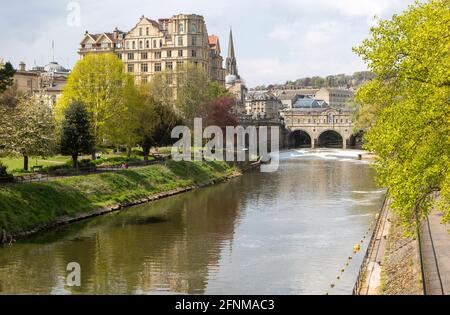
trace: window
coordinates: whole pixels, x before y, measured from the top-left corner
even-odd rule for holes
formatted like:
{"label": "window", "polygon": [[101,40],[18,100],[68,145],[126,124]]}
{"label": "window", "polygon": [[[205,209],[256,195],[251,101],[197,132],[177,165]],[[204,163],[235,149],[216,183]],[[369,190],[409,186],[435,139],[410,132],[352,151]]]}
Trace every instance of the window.
{"label": "window", "polygon": [[196,33],[197,31],[197,25],[195,23],[191,23],[190,26],[190,32],[192,33]]}
{"label": "window", "polygon": [[178,37],[178,46],[183,46],[183,37],[179,36],[181,37]]}
{"label": "window", "polygon": [[177,61],[177,68],[183,66],[183,63],[185,62],[181,61]]}
{"label": "window", "polygon": [[92,48],[92,44],[86,44],[85,47],[87,49],[91,49]]}
{"label": "window", "polygon": [[127,71],[130,73],[134,72],[134,64],[128,64],[127,67]]}
{"label": "window", "polygon": [[147,60],[148,58],[148,53],[144,52],[146,53],[141,53],[141,59],[143,60]]}
{"label": "window", "polygon": [[149,49],[150,47],[150,41],[148,40],[146,40],[146,48]]}
{"label": "window", "polygon": [[136,45],[135,41],[132,41],[132,49],[136,49]]}
{"label": "window", "polygon": [[149,27],[146,27],[146,36],[149,36]]}
{"label": "window", "polygon": [[184,24],[182,23],[180,23],[178,27],[178,31],[179,33],[183,33],[184,31]]}
{"label": "window", "polygon": [[141,81],[144,85],[145,84],[148,82],[148,77],[147,76],[143,76]]}
{"label": "window", "polygon": [[157,41],[155,40],[153,40],[153,48],[158,48],[156,47],[157,45]]}
{"label": "window", "polygon": [[183,57],[183,50],[179,50],[178,53],[178,57]]}
{"label": "window", "polygon": [[192,46],[197,46],[197,38],[198,37],[194,36],[192,38]]}
{"label": "window", "polygon": [[191,51],[191,56],[195,58],[196,57],[197,57],[196,51],[194,50]]}
{"label": "window", "polygon": [[109,46],[107,42],[102,42],[101,45],[102,48],[108,48]]}
{"label": "window", "polygon": [[155,52],[155,59],[161,59],[161,52],[159,51],[160,52]]}
{"label": "window", "polygon": [[130,43],[128,40],[126,43],[126,49],[129,49],[130,47]]}
{"label": "window", "polygon": [[161,70],[161,63],[155,63],[155,72],[160,72]]}
{"label": "window", "polygon": [[134,60],[134,53],[128,53],[127,55],[127,59],[130,60]]}
{"label": "window", "polygon": [[167,57],[170,58],[172,57],[172,51],[168,50],[170,51],[167,51]]}
{"label": "window", "polygon": [[162,48],[163,46],[163,42],[161,39],[159,42],[159,47]]}
{"label": "window", "polygon": [[141,64],[141,72],[148,72],[148,64]]}
{"label": "window", "polygon": [[173,63],[171,62],[166,62],[166,69],[169,70],[173,70]]}
{"label": "window", "polygon": [[143,49],[143,42],[141,41],[139,41],[139,48],[142,49]]}
{"label": "window", "polygon": [[121,61],[122,59],[122,54],[120,53],[118,53],[117,56]]}

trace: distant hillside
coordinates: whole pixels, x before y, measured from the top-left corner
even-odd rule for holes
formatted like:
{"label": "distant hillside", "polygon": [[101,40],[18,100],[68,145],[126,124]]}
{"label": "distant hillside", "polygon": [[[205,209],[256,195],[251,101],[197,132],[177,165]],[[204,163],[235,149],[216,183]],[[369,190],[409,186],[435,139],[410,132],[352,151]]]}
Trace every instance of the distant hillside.
{"label": "distant hillside", "polygon": [[310,88],[333,87],[342,87],[344,88],[357,87],[366,82],[372,80],[375,76],[375,74],[369,71],[363,71],[359,72],[355,72],[353,75],[339,74],[335,75],[331,75],[324,77],[317,76],[301,78],[294,81],[288,81],[284,84],[271,84],[266,86],[262,85],[254,87],[252,90],[260,90],[283,89],[295,89]]}

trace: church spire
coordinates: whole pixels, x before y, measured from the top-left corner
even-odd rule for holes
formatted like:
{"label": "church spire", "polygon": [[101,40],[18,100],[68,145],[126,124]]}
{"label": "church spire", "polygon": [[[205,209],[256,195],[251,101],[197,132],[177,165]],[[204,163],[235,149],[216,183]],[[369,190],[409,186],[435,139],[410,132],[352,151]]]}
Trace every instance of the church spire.
{"label": "church spire", "polygon": [[236,60],[234,48],[233,36],[231,26],[230,28],[229,38],[228,51],[228,55],[226,59],[226,74],[229,75],[234,75],[238,77],[237,63]]}
{"label": "church spire", "polygon": [[228,58],[235,58],[234,46],[232,30],[230,26],[229,40],[228,49]]}

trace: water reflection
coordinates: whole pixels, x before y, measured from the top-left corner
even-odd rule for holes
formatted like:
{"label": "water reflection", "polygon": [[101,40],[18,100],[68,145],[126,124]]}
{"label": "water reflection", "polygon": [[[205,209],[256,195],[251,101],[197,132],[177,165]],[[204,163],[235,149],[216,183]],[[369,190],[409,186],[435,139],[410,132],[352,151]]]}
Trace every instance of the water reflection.
{"label": "water reflection", "polygon": [[[232,294],[280,294],[325,293],[352,247],[364,233],[374,213],[381,205],[383,194],[374,184],[373,172],[367,164],[357,161],[352,157],[342,156],[342,150],[331,151],[290,151],[282,154],[280,169],[275,173],[253,172],[227,183],[195,191],[44,233],[0,250],[0,293],[81,294],[141,294],[145,293]],[[65,287],[66,265],[73,261],[80,263],[82,271],[82,287],[76,288]],[[350,293],[358,267],[358,258],[352,266],[334,293]]]}

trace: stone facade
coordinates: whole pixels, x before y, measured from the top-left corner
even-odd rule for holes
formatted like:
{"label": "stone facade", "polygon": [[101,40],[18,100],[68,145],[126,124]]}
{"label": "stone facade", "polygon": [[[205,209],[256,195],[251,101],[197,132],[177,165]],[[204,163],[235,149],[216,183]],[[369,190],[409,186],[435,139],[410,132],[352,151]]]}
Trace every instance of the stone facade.
{"label": "stone facade", "polygon": [[354,92],[348,89],[330,88],[322,88],[318,91],[317,91],[314,97],[317,100],[322,100],[329,104],[330,107],[341,108],[346,107],[347,102],[353,98]]}
{"label": "stone facade", "polygon": [[[309,147],[314,148],[320,145],[321,136],[326,132],[336,132],[342,139],[342,146],[345,150],[350,145],[353,140],[353,122],[352,120],[353,112],[347,109],[327,107],[328,108],[295,108],[281,111],[281,116],[285,123],[285,127],[289,130],[291,137],[288,141],[293,139],[292,137],[295,136],[295,132],[300,131],[310,138]],[[287,145],[293,145],[288,143]]]}
{"label": "stone facade", "polygon": [[235,98],[235,105],[233,111],[237,116],[245,115],[246,113],[244,105],[245,104],[245,100],[248,90],[243,79],[240,76],[238,72],[237,61],[234,48],[234,43],[233,36],[231,28],[230,30],[228,48],[228,54],[226,60],[226,70],[225,85],[228,90]]}
{"label": "stone facade", "polygon": [[280,100],[271,93],[269,92],[255,92],[248,95],[245,104],[246,115],[250,116],[254,119],[260,119],[279,120],[279,112],[282,108],[282,104]]}
{"label": "stone facade", "polygon": [[59,65],[55,62],[51,62],[43,67],[34,67],[30,70],[26,70],[26,66],[23,62],[19,64],[19,68],[14,75],[14,83],[17,87],[18,92],[25,94],[30,95],[36,92],[42,92],[49,97],[50,104],[53,105],[61,94],[63,88],[67,81],[70,71]]}
{"label": "stone facade", "polygon": [[203,16],[193,14],[189,15],[179,14],[167,19],[152,20],[142,16],[134,27],[128,32],[124,32],[117,29],[110,33],[92,34],[86,31],[78,52],[82,58],[89,53],[101,53],[108,52],[115,53],[124,62],[126,71],[135,76],[136,83],[148,83],[156,73],[166,70],[170,71],[188,63],[195,64],[203,68],[211,80],[224,84],[224,70],[222,66],[223,59],[220,54],[220,44],[217,36],[209,36]]}

